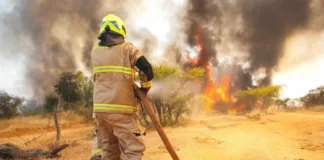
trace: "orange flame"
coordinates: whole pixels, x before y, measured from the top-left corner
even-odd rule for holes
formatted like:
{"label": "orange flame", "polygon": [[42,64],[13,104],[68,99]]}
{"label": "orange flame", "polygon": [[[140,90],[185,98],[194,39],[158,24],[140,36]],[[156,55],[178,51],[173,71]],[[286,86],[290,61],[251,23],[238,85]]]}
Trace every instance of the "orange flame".
{"label": "orange flame", "polygon": [[206,53],[202,39],[202,31],[200,26],[196,24],[196,34],[195,36],[196,44],[199,49],[199,54],[200,55],[195,58],[191,58],[187,52],[187,58],[190,64],[195,65],[193,66],[199,65],[205,68],[206,72],[206,74],[205,79],[207,84],[206,85],[203,91],[203,93],[207,99],[207,103],[205,106],[205,111],[209,113],[212,109],[214,104],[218,102],[218,101],[229,102],[231,101],[229,94],[230,84],[231,81],[230,76],[226,75],[223,76],[218,84],[217,85],[215,81],[212,80],[211,74],[211,70],[208,61],[200,59],[202,55],[206,54]]}
{"label": "orange flame", "polygon": [[231,101],[229,93],[230,86],[230,77],[226,75],[222,77],[222,81],[218,84],[214,83],[216,82],[212,80],[211,79],[208,83],[204,91],[205,96],[209,99],[209,104],[207,104],[205,111],[209,112],[210,111],[212,110],[214,104],[220,101],[226,102],[227,103]]}
{"label": "orange flame", "polygon": [[[231,73],[226,73],[228,74],[223,75],[216,81],[213,80],[210,66],[209,62],[211,59],[207,52],[208,52],[204,46],[203,40],[202,29],[199,25],[195,25],[195,38],[197,48],[198,47],[199,51],[198,55],[195,57],[190,57],[190,54],[188,50],[187,55],[188,62],[192,65],[190,66],[195,66],[204,67],[206,72],[205,75],[205,84],[203,92],[206,102],[204,106],[204,111],[207,112],[212,112],[213,110],[213,106],[219,102],[223,102],[227,104],[227,105],[232,103],[232,100],[230,95],[231,83],[231,76],[230,78]],[[245,104],[240,103],[234,105],[227,109],[228,114],[232,114],[235,115],[239,112],[243,111],[244,109],[247,105]],[[255,103],[256,108],[260,108],[259,105],[259,101],[256,105]]]}
{"label": "orange flame", "polygon": [[232,107],[231,109],[230,107],[227,111],[229,115],[236,115],[238,108],[236,107]]}
{"label": "orange flame", "polygon": [[227,110],[228,114],[232,115],[236,115],[238,111],[243,110],[241,109],[245,108],[245,104],[239,104],[241,105],[237,105],[232,107]]}

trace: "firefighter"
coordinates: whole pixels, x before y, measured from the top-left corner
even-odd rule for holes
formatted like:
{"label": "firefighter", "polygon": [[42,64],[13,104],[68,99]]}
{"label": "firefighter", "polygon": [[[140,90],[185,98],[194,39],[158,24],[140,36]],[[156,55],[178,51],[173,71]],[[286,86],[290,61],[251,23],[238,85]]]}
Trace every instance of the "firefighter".
{"label": "firefighter", "polygon": [[100,33],[98,39],[100,40],[99,44],[94,46],[91,56],[94,78],[94,91],[93,95],[94,107],[93,109],[95,114],[98,132],[98,144],[102,151],[102,159],[107,160],[135,160],[141,160],[145,150],[145,146],[143,137],[145,133],[144,129],[140,125],[137,113],[138,109],[137,101],[133,84],[133,70],[138,68],[139,72],[140,83],[142,91],[147,94],[152,85],[152,80],[154,76],[152,66],[143,55],[142,52],[129,42],[125,42],[126,34],[126,28],[124,22],[114,14],[110,14],[103,18],[100,28]]}

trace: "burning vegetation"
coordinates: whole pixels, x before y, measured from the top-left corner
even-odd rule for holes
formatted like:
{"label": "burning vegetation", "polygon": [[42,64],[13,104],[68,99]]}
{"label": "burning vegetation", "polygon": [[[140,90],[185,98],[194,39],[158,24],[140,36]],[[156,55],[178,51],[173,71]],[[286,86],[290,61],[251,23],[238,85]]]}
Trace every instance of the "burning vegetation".
{"label": "burning vegetation", "polygon": [[205,73],[201,92],[206,98],[206,103],[204,107],[204,112],[212,112],[216,110],[227,113],[233,115],[239,114],[245,111],[251,111],[254,109],[259,111],[265,109],[273,103],[276,98],[278,98],[280,92],[281,86],[268,86],[260,87],[254,86],[253,89],[246,90],[242,90],[242,88],[236,88],[236,90],[233,90],[233,82],[231,76],[236,76],[231,73],[234,67],[228,66],[229,69],[223,71],[218,74],[215,79],[212,73],[213,65],[209,63],[212,58],[207,56],[206,50],[202,41],[202,37],[208,35],[202,35],[201,28],[198,24],[195,29],[196,29],[196,36],[195,34],[196,46],[198,51],[196,57],[190,57],[191,54],[188,50],[187,55],[187,61],[185,65],[185,69],[196,67],[200,67],[205,69]]}
{"label": "burning vegetation", "polygon": [[197,57],[190,57],[190,53],[188,50],[187,55],[187,62],[185,65],[185,69],[193,67],[200,67],[205,69],[204,84],[203,82],[202,92],[206,97],[208,102],[205,107],[204,105],[205,111],[211,111],[213,107],[213,105],[217,103],[217,102],[221,102],[230,103],[231,101],[230,94],[230,90],[231,80],[230,76],[225,74],[221,75],[221,80],[217,82],[216,81],[216,80],[212,78],[212,68],[213,66],[209,63],[212,59],[212,57],[208,55],[208,50],[206,50],[204,45],[203,40],[202,30],[200,25],[195,25],[195,37],[198,55],[195,56]]}
{"label": "burning vegetation", "polygon": [[[210,42],[212,41],[211,35],[206,34],[210,30],[207,28],[202,28],[202,26],[194,21],[191,24],[190,31],[188,35],[188,41],[194,51],[190,50],[187,50],[186,55],[186,61],[183,68],[186,70],[196,67],[205,68],[205,73],[201,92],[205,97],[207,103],[204,104],[204,112],[212,112],[216,110],[234,115],[246,111],[250,111],[254,109],[261,110],[272,103],[275,98],[278,98],[281,86],[265,86],[270,84],[267,79],[267,71],[263,73],[263,77],[257,79],[259,83],[255,85],[252,84],[252,76],[251,71],[254,68],[249,68],[250,70],[246,71],[242,70],[243,66],[239,64],[224,64],[223,69],[219,63],[215,62],[216,54],[215,44]],[[239,85],[234,83],[242,83],[240,81],[244,81],[244,76],[248,83],[244,85]],[[240,68],[239,72],[235,72],[236,68]],[[239,81],[233,81],[236,77]],[[243,79],[239,78],[243,77]]]}
{"label": "burning vegetation", "polygon": [[[8,2],[13,6],[14,10],[5,14],[1,17],[4,22],[6,42],[11,50],[12,55],[19,57],[21,53],[25,59],[24,64],[26,69],[24,82],[27,88],[31,88],[34,98],[40,101],[51,91],[61,72],[74,72],[80,70],[86,73],[90,71],[90,54],[91,48],[95,44],[101,18],[108,13],[114,13],[120,15],[128,25],[129,39],[143,42],[142,49],[150,61],[157,61],[154,54],[161,43],[163,47],[160,52],[165,55],[167,61],[175,60],[178,65],[183,65],[185,69],[197,67],[206,69],[201,92],[208,98],[207,112],[218,106],[224,105],[230,108],[235,104],[236,108],[244,108],[235,97],[234,93],[241,90],[246,90],[264,86],[271,85],[272,74],[284,52],[286,39],[303,29],[307,29],[322,21],[322,14],[323,2],[318,0],[265,0],[261,1],[253,0],[248,1],[238,0],[229,1],[217,0],[189,0],[181,7],[171,7],[170,16],[168,11],[164,11],[165,17],[175,17],[168,19],[171,31],[166,31],[168,43],[162,44],[158,36],[147,30],[144,31],[134,25],[138,18],[147,8],[143,7],[147,1],[118,1],[113,0],[105,1],[101,0],[90,4],[84,0],[72,0],[68,3],[54,3],[50,1],[35,1],[31,2],[17,1]],[[187,50],[186,55],[186,62],[184,66],[180,61],[179,55],[189,46],[197,51]],[[222,63],[221,60],[224,56],[229,57],[229,62]],[[130,6],[138,6],[134,11],[126,9]],[[157,1],[162,4],[171,2]],[[116,4],[114,7],[108,4]],[[11,44],[17,44],[13,48]]]}
{"label": "burning vegetation", "polygon": [[[207,98],[207,103],[204,107],[206,112],[217,110],[231,114],[238,114],[239,112],[250,111],[253,109],[262,110],[273,103],[280,93],[280,86],[270,86],[272,83],[272,74],[283,54],[284,44],[287,38],[300,30],[306,29],[310,21],[311,10],[315,8],[310,6],[320,1],[292,0],[281,1],[277,0],[253,1],[221,1],[203,0],[201,1],[189,0],[187,13],[185,18],[187,27],[186,29],[187,43],[192,48],[186,51],[184,68],[201,67],[206,70],[202,87],[200,92]],[[221,53],[216,49],[224,47],[224,44],[241,46],[240,51],[247,53],[240,55],[238,59],[228,53]],[[224,56],[228,57],[229,61],[222,64],[220,61]]]}

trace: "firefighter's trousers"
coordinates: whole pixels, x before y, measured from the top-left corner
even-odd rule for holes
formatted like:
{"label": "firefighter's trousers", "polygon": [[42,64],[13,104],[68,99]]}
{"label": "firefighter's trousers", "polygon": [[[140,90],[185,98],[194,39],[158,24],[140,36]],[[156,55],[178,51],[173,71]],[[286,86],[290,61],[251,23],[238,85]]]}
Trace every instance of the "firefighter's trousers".
{"label": "firefighter's trousers", "polygon": [[120,160],[120,158],[123,160],[142,160],[145,149],[144,138],[145,132],[143,128],[141,127],[138,116],[134,113],[135,114],[123,114],[101,113],[96,113],[96,117],[98,128],[98,133],[99,143],[103,151],[102,156],[102,160]]}

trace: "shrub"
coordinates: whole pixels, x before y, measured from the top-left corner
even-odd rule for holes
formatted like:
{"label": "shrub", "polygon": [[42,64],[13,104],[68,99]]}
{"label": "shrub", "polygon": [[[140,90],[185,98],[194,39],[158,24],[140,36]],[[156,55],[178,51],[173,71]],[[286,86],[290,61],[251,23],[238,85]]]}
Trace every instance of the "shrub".
{"label": "shrub", "polygon": [[57,104],[57,98],[54,94],[50,94],[46,96],[45,95],[45,99],[44,102],[43,107],[46,113],[52,113],[54,110],[54,108]]}
{"label": "shrub", "polygon": [[74,110],[74,112],[82,117],[85,122],[91,122],[93,121],[92,112],[92,108],[86,107],[80,106],[82,107],[76,107]]}
{"label": "shrub", "polygon": [[[195,68],[184,71],[181,71],[178,67],[164,64],[160,65],[156,65],[153,67],[154,71],[155,77],[154,81],[159,81],[162,86],[163,84],[163,91],[159,92],[159,94],[154,94],[150,97],[151,101],[154,106],[159,118],[162,125],[175,125],[179,123],[179,119],[185,115],[190,115],[191,111],[190,104],[194,97],[192,93],[188,91],[186,86],[187,82],[196,80],[200,80],[204,75],[204,69],[200,68]],[[149,123],[146,119],[147,114],[140,112],[141,118],[147,125]]]}
{"label": "shrub", "polygon": [[17,113],[17,108],[23,101],[23,99],[19,97],[17,97],[10,95],[7,93],[3,91],[0,91],[0,118],[10,118],[15,116],[19,113]]}
{"label": "shrub", "polygon": [[306,107],[307,108],[317,106],[324,105],[324,86],[321,86],[315,89],[310,90],[308,93],[308,94],[301,98],[301,100],[304,104]]}
{"label": "shrub", "polygon": [[259,106],[261,110],[266,111],[270,105],[274,104],[280,95],[280,94],[282,87],[278,85],[276,86],[266,86],[258,88],[256,88],[248,90],[244,90],[236,92],[234,95],[238,100],[239,101],[243,102],[250,105],[250,111],[258,106]]}

